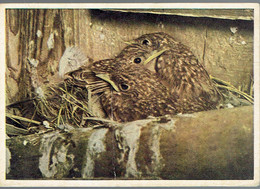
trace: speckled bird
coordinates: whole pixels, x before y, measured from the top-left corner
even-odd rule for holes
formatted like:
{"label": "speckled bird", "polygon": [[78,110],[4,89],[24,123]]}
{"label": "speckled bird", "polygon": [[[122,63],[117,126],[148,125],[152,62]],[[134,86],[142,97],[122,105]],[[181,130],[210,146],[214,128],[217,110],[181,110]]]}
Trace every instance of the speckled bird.
{"label": "speckled bird", "polygon": [[104,60],[95,62],[91,67],[87,66],[84,66],[68,74],[68,78],[67,81],[72,84],[81,87],[86,87],[92,90],[92,92],[101,94],[100,99],[103,107],[108,116],[114,120],[121,122],[131,121],[146,118],[149,116],[160,116],[168,114],[176,114],[182,111],[182,107],[178,105],[173,95],[170,95],[165,86],[161,84],[157,77],[154,74],[144,67],[140,65],[132,65],[123,63],[117,61],[122,61],[122,59],[112,59],[110,60]]}
{"label": "speckled bird", "polygon": [[[157,33],[146,34],[132,41],[128,46],[124,48],[118,56],[118,58],[129,59],[128,63],[134,65],[143,65],[154,73],[160,82],[164,84],[169,91],[178,101],[183,106],[183,110],[189,110],[189,112],[193,112],[214,109],[221,103],[222,96],[210,78],[209,75],[203,66],[189,49],[189,48],[182,44],[166,33],[161,32]],[[158,54],[151,59],[151,55],[158,53]]]}

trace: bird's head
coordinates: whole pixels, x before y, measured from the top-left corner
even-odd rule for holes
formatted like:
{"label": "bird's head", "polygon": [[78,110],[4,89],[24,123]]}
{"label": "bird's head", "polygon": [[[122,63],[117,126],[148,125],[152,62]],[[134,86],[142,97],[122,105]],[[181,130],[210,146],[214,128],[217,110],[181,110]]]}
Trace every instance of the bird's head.
{"label": "bird's head", "polygon": [[158,33],[153,33],[145,34],[129,42],[125,42],[129,45],[137,45],[141,48],[147,51],[162,50],[162,48],[174,48],[174,45],[178,44],[178,43],[174,38],[167,34],[163,32],[156,32]]}
{"label": "bird's head", "polygon": [[133,45],[129,45],[122,50],[120,54],[115,58],[118,60],[119,65],[126,64],[135,66],[137,65],[141,65],[145,67],[151,71],[154,72],[154,68],[156,63],[156,59],[166,51],[168,49],[160,49],[152,50],[150,51],[144,48],[143,48],[138,44],[131,44]]}
{"label": "bird's head", "polygon": [[151,83],[155,82],[152,78],[150,82],[146,81],[149,80],[149,76],[146,74],[151,74],[148,70],[143,67],[138,65],[136,66],[125,64],[123,67],[122,64],[117,63],[118,66],[115,66],[113,71],[109,72],[97,73],[96,76],[105,82],[107,82],[112,90],[113,95],[119,96],[124,99],[125,98],[129,99],[129,97],[137,98],[141,95],[146,95],[148,85]]}

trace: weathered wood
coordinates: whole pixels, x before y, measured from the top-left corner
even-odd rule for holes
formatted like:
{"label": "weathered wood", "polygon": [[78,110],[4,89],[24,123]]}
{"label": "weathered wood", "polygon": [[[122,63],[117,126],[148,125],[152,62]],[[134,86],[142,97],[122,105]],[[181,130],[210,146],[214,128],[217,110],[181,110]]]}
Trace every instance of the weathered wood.
{"label": "weathered wood", "polygon": [[147,13],[151,14],[168,15],[188,16],[193,17],[206,17],[213,18],[228,19],[237,20],[235,19],[248,20],[253,20],[254,18],[254,14],[253,9],[104,9],[102,10],[109,11],[129,12],[136,13]]}
{"label": "weathered wood", "polygon": [[[6,47],[7,53],[6,81],[7,103],[12,102],[30,97],[34,91],[31,90],[30,65],[27,59],[38,61],[39,63],[37,69],[41,76],[39,79],[41,83],[52,82],[58,70],[58,63],[62,54],[66,48],[72,45],[78,46],[85,52],[86,56],[95,60],[112,58],[120,52],[125,46],[124,41],[128,41],[146,33],[158,32],[162,31],[171,35],[179,41],[190,47],[193,52],[204,65],[210,74],[221,79],[229,82],[243,91],[249,92],[250,87],[253,83],[253,21],[187,17],[172,15],[144,14],[136,13],[81,9],[77,10],[51,9],[14,9],[16,10],[8,9],[6,12]],[[231,11],[227,10],[214,10],[215,14],[223,12],[233,14],[234,10]],[[242,13],[251,14],[251,10],[236,10],[236,14]]]}
{"label": "weathered wood", "polygon": [[179,115],[172,118],[168,117],[148,119],[131,122],[120,125],[114,124],[110,129],[106,128],[93,128],[75,129],[67,132],[61,131],[55,131],[46,133],[15,137],[6,140],[8,150],[11,156],[7,160],[10,164],[9,171],[7,175],[7,179],[35,179],[39,178],[58,179],[64,178],[77,179],[116,179],[127,179],[131,178],[138,179],[205,179],[216,180],[233,179],[237,180],[244,179],[253,179],[253,106],[243,107],[230,109],[216,110],[196,113],[188,115]]}

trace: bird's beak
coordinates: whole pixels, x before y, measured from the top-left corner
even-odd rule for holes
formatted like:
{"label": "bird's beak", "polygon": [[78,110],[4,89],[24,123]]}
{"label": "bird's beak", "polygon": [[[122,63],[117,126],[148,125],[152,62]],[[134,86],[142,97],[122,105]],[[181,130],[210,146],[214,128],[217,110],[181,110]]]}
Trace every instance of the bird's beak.
{"label": "bird's beak", "polygon": [[119,89],[114,82],[110,79],[109,74],[101,73],[103,74],[97,74],[96,77],[98,77],[105,81],[111,85],[115,91],[119,92]]}
{"label": "bird's beak", "polygon": [[167,50],[168,49],[164,49],[158,52],[157,50],[152,51],[151,56],[150,56],[145,60],[143,64],[145,65],[149,62],[155,58],[159,56]]}
{"label": "bird's beak", "polygon": [[136,43],[133,41],[125,41],[124,43],[128,45],[132,45]]}

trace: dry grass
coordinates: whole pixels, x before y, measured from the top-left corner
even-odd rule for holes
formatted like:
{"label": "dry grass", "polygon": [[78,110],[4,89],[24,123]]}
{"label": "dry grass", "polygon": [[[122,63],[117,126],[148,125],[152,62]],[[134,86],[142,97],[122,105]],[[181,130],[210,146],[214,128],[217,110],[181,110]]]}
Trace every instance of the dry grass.
{"label": "dry grass", "polygon": [[[69,123],[75,127],[88,127],[89,125],[84,123],[86,122],[85,116],[86,117],[94,116],[91,112],[88,107],[88,101],[90,101],[90,95],[88,95],[89,92],[85,89],[83,89],[78,87],[68,86],[65,82],[57,86],[54,85],[50,86],[43,86],[41,89],[41,94],[36,94],[37,96],[31,102],[29,107],[26,103],[28,111],[33,111],[32,115],[29,118],[27,114],[20,116],[11,114],[6,112],[6,116],[16,123],[21,123],[20,121],[28,123],[26,128],[28,128],[32,125],[41,125],[43,121],[48,121],[51,127],[55,128],[61,124],[65,124]],[[95,120],[96,123],[99,120]]]}
{"label": "dry grass", "polygon": [[[225,89],[230,92],[237,94],[238,96],[243,98],[245,99],[252,104],[253,104],[254,101],[253,100],[252,93],[250,93],[250,95],[238,89],[228,82],[222,80],[218,78],[211,76],[210,77],[215,83],[217,87],[221,89]],[[250,91],[253,91],[253,85],[250,85]]]}

